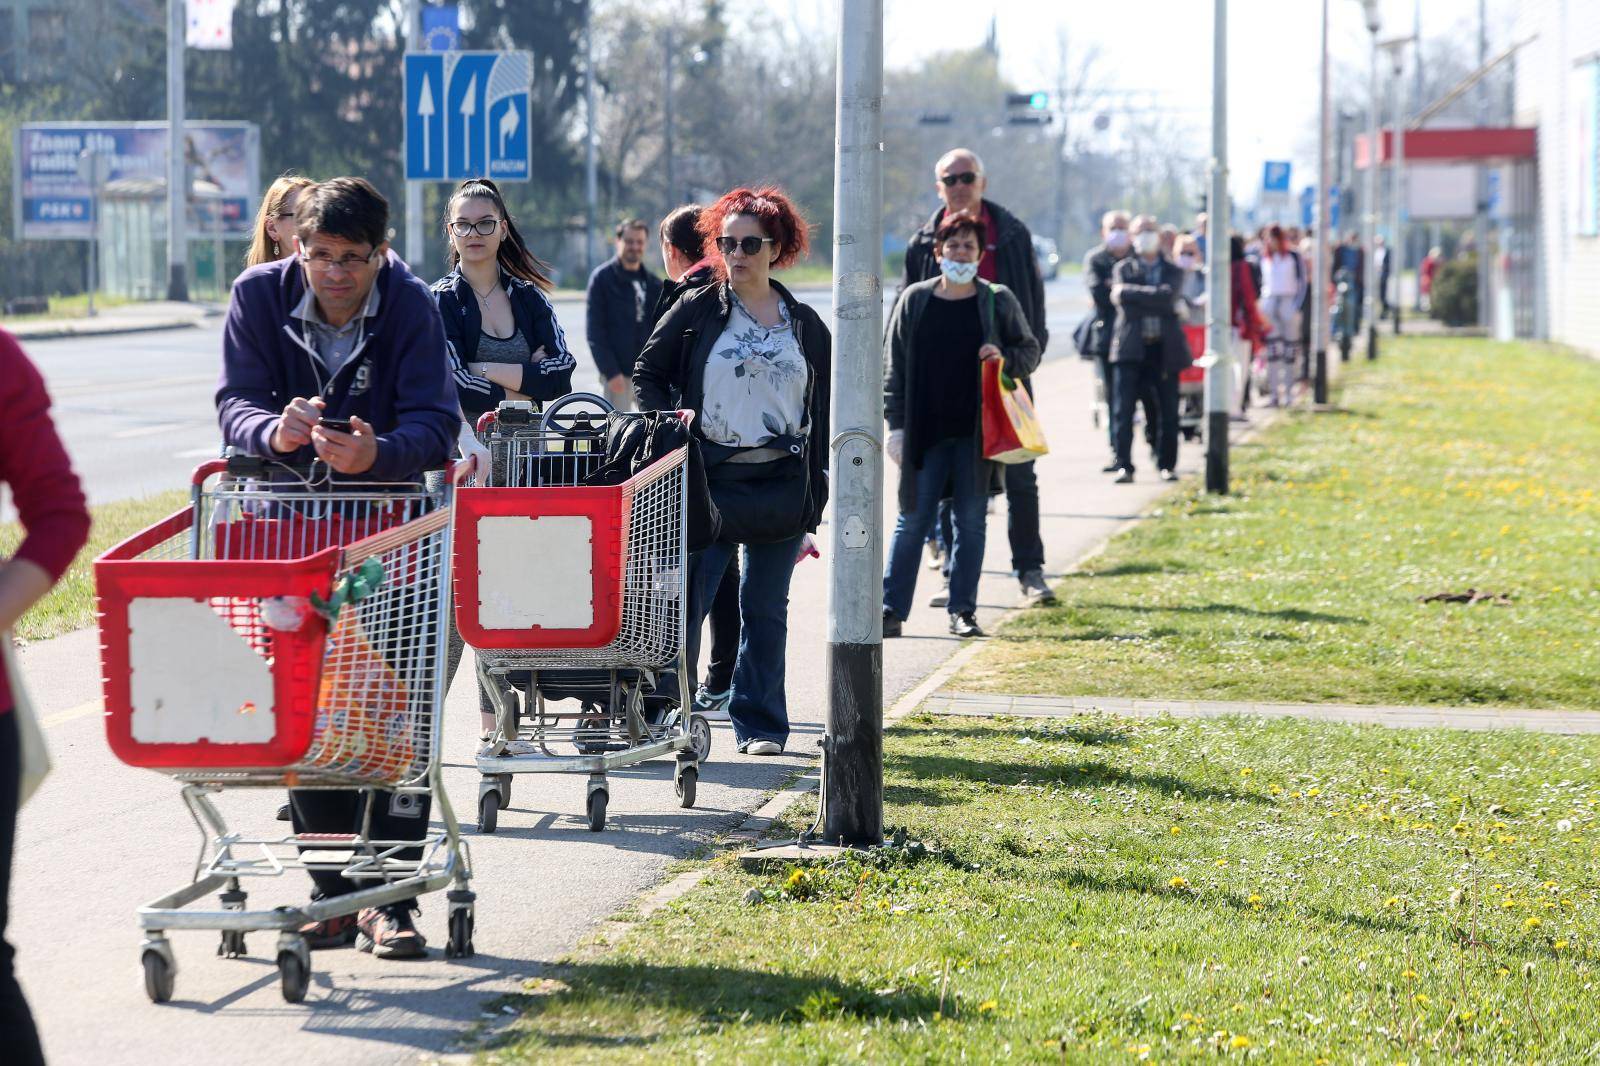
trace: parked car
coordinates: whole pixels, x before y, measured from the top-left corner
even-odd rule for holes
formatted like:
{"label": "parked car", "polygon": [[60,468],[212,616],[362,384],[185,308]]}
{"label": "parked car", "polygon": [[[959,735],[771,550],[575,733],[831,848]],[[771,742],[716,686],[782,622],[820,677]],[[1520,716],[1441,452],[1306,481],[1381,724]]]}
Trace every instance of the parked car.
{"label": "parked car", "polygon": [[1042,278],[1046,280],[1053,280],[1058,276],[1060,259],[1056,242],[1048,238],[1034,236],[1032,240],[1037,263]]}

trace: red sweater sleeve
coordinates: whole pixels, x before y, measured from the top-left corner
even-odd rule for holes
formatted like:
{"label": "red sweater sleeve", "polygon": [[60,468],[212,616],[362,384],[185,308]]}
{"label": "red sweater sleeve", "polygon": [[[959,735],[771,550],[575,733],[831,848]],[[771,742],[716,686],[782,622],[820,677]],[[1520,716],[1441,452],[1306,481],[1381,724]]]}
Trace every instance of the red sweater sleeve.
{"label": "red sweater sleeve", "polygon": [[36,563],[58,581],[88,538],[90,523],[85,497],[49,414],[50,401],[41,376],[12,336],[0,330],[0,482],[7,484],[26,535],[14,557]]}

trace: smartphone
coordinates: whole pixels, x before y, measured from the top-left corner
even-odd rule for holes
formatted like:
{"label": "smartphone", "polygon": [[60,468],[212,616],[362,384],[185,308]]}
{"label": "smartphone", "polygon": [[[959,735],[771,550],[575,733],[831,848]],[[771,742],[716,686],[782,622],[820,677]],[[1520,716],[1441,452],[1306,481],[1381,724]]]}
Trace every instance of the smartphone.
{"label": "smartphone", "polygon": [[351,433],[353,428],[350,418],[341,418],[321,417],[318,424],[321,428],[334,430],[346,434]]}

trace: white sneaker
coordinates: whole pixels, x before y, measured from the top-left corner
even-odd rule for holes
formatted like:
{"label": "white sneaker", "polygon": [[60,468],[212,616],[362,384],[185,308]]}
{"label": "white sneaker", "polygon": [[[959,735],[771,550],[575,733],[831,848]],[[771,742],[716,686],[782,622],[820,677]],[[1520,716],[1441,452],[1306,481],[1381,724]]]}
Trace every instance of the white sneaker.
{"label": "white sneaker", "polygon": [[761,739],[752,741],[744,748],[747,755],[766,756],[781,754],[783,749],[779,744],[773,741]]}
{"label": "white sneaker", "polygon": [[731,699],[731,689],[720,692],[710,692],[705,685],[700,685],[696,693],[693,702],[693,710],[710,721],[729,721],[728,707]]}

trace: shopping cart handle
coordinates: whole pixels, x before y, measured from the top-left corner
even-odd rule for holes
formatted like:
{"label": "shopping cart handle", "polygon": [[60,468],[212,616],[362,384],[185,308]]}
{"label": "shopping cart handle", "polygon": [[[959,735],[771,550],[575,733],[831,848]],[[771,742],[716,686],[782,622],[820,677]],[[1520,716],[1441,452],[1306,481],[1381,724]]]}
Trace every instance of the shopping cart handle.
{"label": "shopping cart handle", "polygon": [[478,473],[476,456],[469,456],[463,459],[448,461],[445,468],[445,476],[446,482],[452,485],[459,486],[465,479]]}

